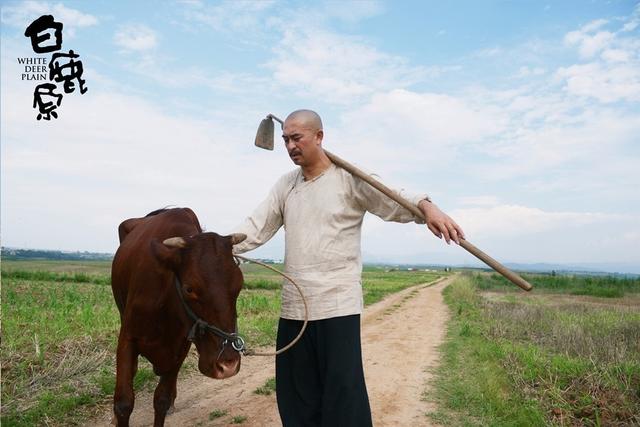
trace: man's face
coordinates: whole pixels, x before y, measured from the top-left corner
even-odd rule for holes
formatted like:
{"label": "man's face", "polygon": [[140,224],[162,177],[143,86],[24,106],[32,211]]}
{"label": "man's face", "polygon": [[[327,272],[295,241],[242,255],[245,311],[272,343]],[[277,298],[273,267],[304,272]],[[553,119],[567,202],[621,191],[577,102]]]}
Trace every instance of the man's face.
{"label": "man's face", "polygon": [[318,159],[321,148],[322,135],[322,131],[315,129],[303,120],[293,118],[285,121],[283,128],[283,139],[289,155],[293,162],[299,166],[306,166],[312,164]]}

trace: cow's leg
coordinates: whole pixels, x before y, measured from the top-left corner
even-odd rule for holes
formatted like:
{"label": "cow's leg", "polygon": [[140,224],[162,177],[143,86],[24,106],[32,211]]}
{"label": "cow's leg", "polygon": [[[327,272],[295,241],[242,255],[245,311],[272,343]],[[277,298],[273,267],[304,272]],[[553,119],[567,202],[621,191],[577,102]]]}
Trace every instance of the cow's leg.
{"label": "cow's leg", "polygon": [[162,427],[168,410],[172,407],[177,394],[177,390],[176,387],[178,374],[181,364],[180,362],[175,368],[168,372],[161,375],[160,380],[154,392],[154,427]]}
{"label": "cow's leg", "polygon": [[120,339],[118,344],[116,360],[116,383],[114,397],[114,412],[118,427],[125,427],[129,426],[129,418],[134,406],[134,401],[133,378],[137,370],[137,355],[132,344],[128,341]]}

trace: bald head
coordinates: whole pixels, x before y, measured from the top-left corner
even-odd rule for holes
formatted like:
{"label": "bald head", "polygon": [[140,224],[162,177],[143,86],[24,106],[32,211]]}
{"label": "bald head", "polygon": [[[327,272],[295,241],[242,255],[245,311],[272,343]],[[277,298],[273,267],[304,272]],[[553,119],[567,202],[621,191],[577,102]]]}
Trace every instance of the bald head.
{"label": "bald head", "polygon": [[322,127],[322,122],[320,117],[315,111],[302,109],[293,112],[289,114],[284,122],[282,135],[289,155],[295,164],[302,168],[305,179],[316,176],[318,172],[325,169],[330,165],[330,161],[324,153],[322,146],[322,142],[324,134]]}
{"label": "bald head", "polygon": [[293,112],[288,115],[285,122],[291,122],[295,121],[299,123],[303,126],[311,129],[315,131],[319,130],[323,130],[322,121],[320,117],[315,111],[303,109],[301,109]]}

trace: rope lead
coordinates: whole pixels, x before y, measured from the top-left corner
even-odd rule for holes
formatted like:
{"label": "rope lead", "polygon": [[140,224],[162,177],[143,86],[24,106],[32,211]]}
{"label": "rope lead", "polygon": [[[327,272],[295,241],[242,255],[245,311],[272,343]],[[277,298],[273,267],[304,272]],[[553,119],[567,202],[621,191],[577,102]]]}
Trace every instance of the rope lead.
{"label": "rope lead", "polygon": [[288,350],[299,341],[307,327],[308,319],[308,308],[306,298],[305,298],[301,288],[293,279],[284,273],[262,262],[239,255],[234,254],[234,257],[260,265],[279,274],[294,285],[302,298],[305,312],[305,316],[303,326],[298,334],[290,343],[274,352],[262,353],[249,349],[245,349],[243,353],[246,356],[276,356]]}

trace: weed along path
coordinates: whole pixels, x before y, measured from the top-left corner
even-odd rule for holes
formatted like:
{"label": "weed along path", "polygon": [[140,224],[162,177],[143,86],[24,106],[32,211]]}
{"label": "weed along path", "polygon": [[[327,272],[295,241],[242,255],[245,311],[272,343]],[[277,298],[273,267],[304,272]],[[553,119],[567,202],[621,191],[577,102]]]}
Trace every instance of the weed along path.
{"label": "weed along path", "polygon": [[[430,425],[425,413],[434,409],[432,403],[422,400],[430,375],[429,371],[438,361],[437,347],[444,338],[448,311],[440,293],[452,278],[447,278],[430,285],[417,285],[392,295],[381,301],[366,308],[363,318],[362,340],[366,379],[375,426],[426,426]],[[166,419],[166,426],[219,426],[233,424],[248,426],[281,426],[274,393],[266,394],[255,394],[256,390],[264,386],[269,379],[275,376],[273,357],[244,357],[239,375],[223,381],[212,380],[195,374],[187,378],[178,378],[178,396],[175,403],[175,410]],[[138,392],[131,420],[131,426],[149,426],[153,425],[152,392]],[[110,426],[111,412],[110,408],[97,420],[93,420],[89,425]]]}

